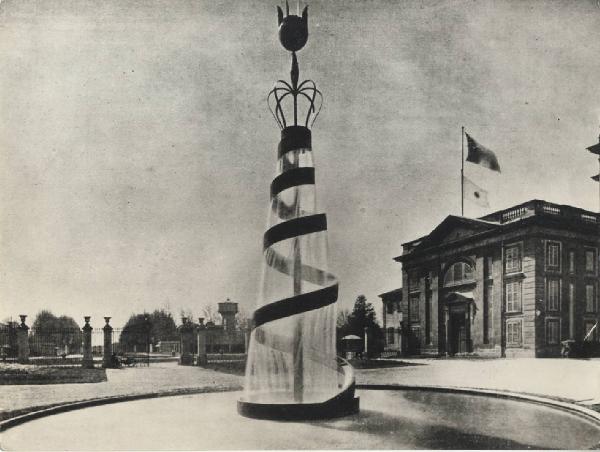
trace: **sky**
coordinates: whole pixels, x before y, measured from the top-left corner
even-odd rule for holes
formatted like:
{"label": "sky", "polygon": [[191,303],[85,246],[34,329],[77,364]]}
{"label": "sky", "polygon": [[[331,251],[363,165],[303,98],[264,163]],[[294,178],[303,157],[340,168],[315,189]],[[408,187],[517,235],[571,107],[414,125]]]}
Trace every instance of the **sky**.
{"label": "sky", "polygon": [[[262,259],[262,238],[268,213],[270,180],[274,177],[279,130],[266,107],[266,95],[277,79],[289,77],[289,54],[278,44],[276,1],[119,1],[1,0],[0,5],[0,315],[0,320],[45,309],[81,320],[90,314],[93,326],[102,326],[101,316],[112,316],[115,327],[124,324],[130,314],[167,307],[177,318],[183,309],[201,316],[203,307],[231,298],[248,313],[256,307]],[[600,3],[596,1],[310,1],[308,45],[299,52],[300,77],[314,79],[324,95],[324,107],[312,130],[319,204],[328,217],[330,270],[340,279],[340,307],[349,308],[361,293],[382,313],[378,294],[401,286],[401,267],[391,259],[402,252],[402,243],[429,233],[447,215],[460,213],[461,125],[482,144],[495,152],[502,168],[501,175],[466,162],[465,176],[489,192],[490,209],[466,203],[465,216],[478,216],[536,198],[598,211],[598,186],[589,178],[598,172],[598,162],[584,149],[597,142],[600,129]]]}

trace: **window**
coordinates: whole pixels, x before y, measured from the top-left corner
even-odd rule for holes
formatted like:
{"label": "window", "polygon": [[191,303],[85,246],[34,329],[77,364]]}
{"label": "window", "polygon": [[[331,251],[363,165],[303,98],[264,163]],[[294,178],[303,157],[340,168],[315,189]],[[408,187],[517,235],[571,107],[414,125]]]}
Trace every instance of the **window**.
{"label": "window", "polygon": [[387,328],[387,344],[394,344],[395,335],[394,332],[394,328],[390,328]]}
{"label": "window", "polygon": [[569,266],[568,270],[571,274],[575,273],[575,251],[571,250],[568,255],[569,262]]}
{"label": "window", "polygon": [[506,311],[509,312],[521,312],[521,290],[522,288],[521,281],[514,281],[506,283],[505,289]]}
{"label": "window", "polygon": [[587,284],[585,294],[586,292],[586,312],[591,313],[595,313],[596,311],[596,301],[595,286],[592,284]]}
{"label": "window", "polygon": [[505,249],[505,273],[521,272],[521,249],[519,245],[513,245]]}
{"label": "window", "polygon": [[390,301],[386,302],[386,310],[387,314],[393,314],[394,312],[394,303]]}
{"label": "window", "polygon": [[596,250],[594,249],[586,249],[585,254],[585,271],[589,273],[595,273],[596,271]]}
{"label": "window", "polygon": [[450,286],[465,283],[473,282],[473,268],[468,263],[462,262],[457,262],[448,268],[445,274],[444,281],[444,286]]}
{"label": "window", "polygon": [[414,295],[409,298],[409,318],[411,322],[418,322],[419,320],[419,306],[420,296],[418,295]]}
{"label": "window", "polygon": [[513,319],[511,320],[507,320],[506,326],[507,330],[506,338],[507,346],[518,347],[522,346],[522,319]]}
{"label": "window", "polygon": [[584,336],[584,340],[593,341],[597,341],[599,336],[598,333],[598,327],[596,321],[589,320],[584,322],[584,330],[585,334]]}
{"label": "window", "polygon": [[561,245],[560,242],[555,242],[547,241],[546,244],[546,269],[553,270],[560,270],[561,265],[560,254]]}
{"label": "window", "polygon": [[560,307],[560,280],[556,279],[548,279],[546,282],[546,306],[548,311],[558,311]]}
{"label": "window", "polygon": [[546,319],[546,344],[551,345],[557,345],[560,341],[560,319]]}

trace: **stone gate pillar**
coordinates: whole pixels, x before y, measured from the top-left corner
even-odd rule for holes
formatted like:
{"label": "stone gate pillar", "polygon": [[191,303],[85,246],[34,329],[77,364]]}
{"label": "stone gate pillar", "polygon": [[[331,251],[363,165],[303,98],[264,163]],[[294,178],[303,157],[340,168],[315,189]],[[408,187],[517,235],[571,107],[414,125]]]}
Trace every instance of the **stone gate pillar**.
{"label": "stone gate pillar", "polygon": [[106,323],[103,328],[104,336],[103,359],[103,368],[112,367],[112,336],[113,328],[109,324],[111,317],[104,317]]}
{"label": "stone gate pillar", "polygon": [[181,350],[180,361],[179,365],[193,365],[193,350],[196,340],[194,324],[185,317],[182,317],[182,324],[179,329],[180,333]]}
{"label": "stone gate pillar", "polygon": [[18,357],[18,362],[24,364],[29,362],[29,357],[30,351],[29,347],[28,334],[29,327],[24,323],[28,315],[20,315],[21,323],[17,329],[17,335]]}
{"label": "stone gate pillar", "polygon": [[206,327],[204,324],[204,318],[200,317],[199,320],[199,324],[197,332],[197,343],[198,353],[197,366],[204,366],[207,364],[206,339]]}
{"label": "stone gate pillar", "polygon": [[83,353],[82,368],[93,368],[92,343],[92,328],[89,323],[91,316],[84,316],[85,324],[82,329],[83,333]]}

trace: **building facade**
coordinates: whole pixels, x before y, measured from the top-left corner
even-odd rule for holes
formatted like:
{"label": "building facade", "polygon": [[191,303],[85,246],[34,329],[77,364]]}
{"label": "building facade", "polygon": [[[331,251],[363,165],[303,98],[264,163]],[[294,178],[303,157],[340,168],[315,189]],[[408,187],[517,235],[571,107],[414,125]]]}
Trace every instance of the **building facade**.
{"label": "building facade", "polygon": [[382,319],[385,343],[384,352],[400,352],[403,350],[402,337],[402,328],[403,316],[401,308],[401,304],[403,297],[402,289],[397,289],[378,295],[382,300],[383,307],[382,314]]}
{"label": "building facade", "polygon": [[[403,265],[403,287],[397,315],[407,352],[411,354],[474,354],[488,356],[520,356],[537,357],[560,356],[562,340],[598,340],[598,328],[594,328],[599,319],[599,284],[600,214],[573,207],[535,200],[476,219],[449,216],[425,237],[403,244],[403,254],[395,259]],[[393,318],[393,307],[383,318]],[[387,300],[395,295],[386,293]]]}

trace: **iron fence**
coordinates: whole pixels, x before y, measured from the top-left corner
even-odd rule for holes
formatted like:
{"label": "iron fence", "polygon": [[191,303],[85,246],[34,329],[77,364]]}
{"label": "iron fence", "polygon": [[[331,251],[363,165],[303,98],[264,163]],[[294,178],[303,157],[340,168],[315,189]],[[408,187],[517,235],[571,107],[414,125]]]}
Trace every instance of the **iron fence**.
{"label": "iron fence", "polygon": [[245,362],[248,356],[244,353],[216,353],[218,354],[211,353],[207,353],[207,362],[211,364],[214,363],[224,363]]}
{"label": "iron fence", "polygon": [[[245,353],[245,332],[242,330],[225,330],[222,328],[210,328],[206,330],[206,353],[211,354],[236,354]],[[193,353],[197,353],[196,347]]]}
{"label": "iron fence", "polygon": [[[97,366],[102,366],[105,358],[105,348],[109,343],[110,349],[107,356],[112,364],[135,365],[148,365],[152,362],[172,361],[178,359],[181,353],[182,339],[180,332],[168,334],[157,334],[148,321],[137,325],[130,325],[120,328],[113,328],[107,343],[104,328],[91,328],[91,350],[93,363]],[[28,332],[29,360],[30,364],[43,365],[75,366],[83,364],[83,354],[84,330],[76,325],[66,328],[58,328],[43,325],[30,328]],[[245,360],[245,333],[241,330],[225,330],[221,328],[207,328],[205,340],[205,352],[210,362],[239,362]],[[15,322],[0,325],[0,342],[1,360],[10,362],[18,360],[18,338],[19,324]],[[198,356],[198,337],[196,336],[189,345],[192,356]]]}
{"label": "iron fence", "polygon": [[[125,365],[149,365],[151,360],[158,361],[178,355],[180,340],[179,335],[170,335],[158,337],[154,337],[146,324],[136,328],[114,328],[110,336],[111,354]],[[57,329],[57,328],[41,327],[29,328],[28,335],[29,356],[28,363],[36,365],[69,366],[80,366],[83,362],[83,345],[84,333],[81,328],[76,327]],[[18,358],[18,323],[0,325],[0,359],[4,362],[16,362]],[[93,365],[99,366],[103,364],[105,345],[105,333],[103,328],[93,328],[91,332],[91,344]],[[160,343],[165,350],[161,352],[159,347]]]}
{"label": "iron fence", "polygon": [[388,350],[386,351],[382,351],[380,355],[380,358],[401,358],[402,356],[402,352],[399,350]]}
{"label": "iron fence", "polygon": [[72,366],[81,365],[83,358],[83,333],[80,328],[69,328],[59,329],[39,327],[40,328],[31,328],[28,333],[29,351],[29,363],[39,365],[51,365]]}
{"label": "iron fence", "polygon": [[0,355],[2,360],[5,361],[10,360],[8,361],[16,360],[18,354],[17,335],[17,330],[18,324],[13,322],[12,323],[0,325]]}

